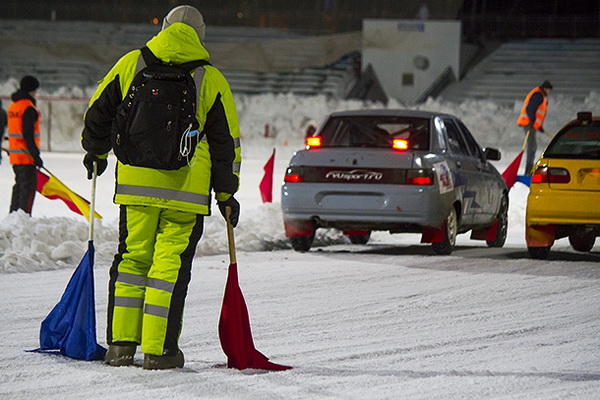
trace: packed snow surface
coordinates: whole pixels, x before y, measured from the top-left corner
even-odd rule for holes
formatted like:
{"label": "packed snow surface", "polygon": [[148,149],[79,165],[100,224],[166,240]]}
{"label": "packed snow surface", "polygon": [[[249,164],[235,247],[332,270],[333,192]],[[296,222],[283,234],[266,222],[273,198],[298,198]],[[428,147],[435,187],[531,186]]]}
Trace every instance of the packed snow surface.
{"label": "packed snow surface", "polygon": [[[235,230],[240,283],[248,305],[256,347],[274,362],[293,366],[292,371],[276,372],[228,369],[218,340],[217,325],[228,264],[225,224],[218,212],[206,219],[204,235],[197,249],[180,343],[187,360],[183,370],[149,371],[134,367],[111,368],[100,362],[77,361],[56,355],[24,352],[37,347],[40,323],[59,299],[71,275],[87,248],[88,226],[84,218],[71,212],[63,203],[36,196],[32,218],[21,212],[8,215],[13,174],[6,157],[0,167],[0,208],[6,212],[0,219],[0,370],[0,399],[19,399],[377,399],[599,399],[600,382],[600,239],[590,254],[576,253],[564,238],[556,242],[547,261],[529,259],[524,238],[524,213],[528,188],[518,182],[510,192],[509,235],[504,249],[492,249],[461,234],[452,256],[434,256],[429,245],[419,244],[419,235],[374,233],[368,245],[353,245],[337,231],[320,230],[314,246],[309,253],[294,253],[285,239],[280,208],[279,184],[275,184],[273,204],[262,204],[258,187],[266,161],[276,148],[275,182],[280,182],[292,152],[302,148],[303,128],[309,118],[320,122],[330,112],[337,110],[384,107],[377,104],[285,95],[237,96],[244,158],[238,199],[242,206],[240,222]],[[470,101],[459,104],[433,100],[414,108],[451,113],[462,119],[483,146],[500,148],[504,158],[495,165],[502,172],[520,149],[524,135],[514,124],[521,104],[506,108],[486,101]],[[108,270],[117,245],[117,207],[112,203],[114,158],[109,158],[109,170],[98,179],[96,209],[104,218],[96,223],[94,238],[98,341],[104,346]],[[83,152],[43,152],[44,166],[71,188],[89,200],[91,189],[81,162]],[[600,115],[600,95],[593,93],[581,104],[557,96],[551,100],[545,131],[553,133],[583,109]],[[79,120],[67,115],[63,138],[66,148],[78,150]],[[0,86],[1,95],[10,94],[14,81]],[[540,136],[540,152],[550,139]],[[265,124],[270,124],[270,137],[264,138]],[[142,355],[137,354],[136,365],[141,365]]]}

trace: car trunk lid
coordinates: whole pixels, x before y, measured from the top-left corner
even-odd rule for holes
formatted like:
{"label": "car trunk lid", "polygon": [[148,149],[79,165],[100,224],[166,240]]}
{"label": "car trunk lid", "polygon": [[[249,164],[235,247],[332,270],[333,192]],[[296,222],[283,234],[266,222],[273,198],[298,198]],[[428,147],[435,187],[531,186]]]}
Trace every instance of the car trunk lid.
{"label": "car trunk lid", "polygon": [[347,149],[329,149],[323,150],[319,149],[301,152],[297,153],[292,162],[291,167],[301,167],[304,182],[348,183],[403,183],[406,178],[406,171],[413,167],[413,154],[377,149],[362,149],[355,151]]}
{"label": "car trunk lid", "polygon": [[550,183],[549,185],[552,190],[573,190],[596,191],[600,191],[600,160],[590,160],[580,159],[576,160],[564,159],[549,159],[547,165],[550,168],[561,168],[567,170],[570,176],[568,183]]}

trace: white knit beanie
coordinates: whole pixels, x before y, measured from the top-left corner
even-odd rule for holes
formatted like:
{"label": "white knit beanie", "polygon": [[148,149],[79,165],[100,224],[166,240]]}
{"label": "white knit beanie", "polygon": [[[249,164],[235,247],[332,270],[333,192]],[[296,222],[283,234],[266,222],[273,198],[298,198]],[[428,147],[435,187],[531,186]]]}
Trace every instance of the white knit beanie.
{"label": "white knit beanie", "polygon": [[169,12],[163,20],[162,31],[174,23],[180,22],[190,26],[195,30],[201,42],[204,42],[206,24],[205,26],[202,14],[193,6],[186,5],[182,5],[174,8]]}

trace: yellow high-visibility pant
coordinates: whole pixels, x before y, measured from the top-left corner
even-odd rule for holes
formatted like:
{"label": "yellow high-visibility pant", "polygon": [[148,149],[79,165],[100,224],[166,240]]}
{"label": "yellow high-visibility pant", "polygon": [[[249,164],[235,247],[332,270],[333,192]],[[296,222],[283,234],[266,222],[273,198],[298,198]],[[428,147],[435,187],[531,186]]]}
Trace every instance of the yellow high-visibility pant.
{"label": "yellow high-visibility pant", "polygon": [[184,305],[191,274],[192,261],[203,230],[203,215],[186,212],[145,206],[127,206],[121,205],[119,221],[119,246],[110,270],[109,293],[107,319],[107,343],[112,344],[122,342],[140,344],[142,353],[158,355],[172,355],[177,352],[179,335],[181,331]]}

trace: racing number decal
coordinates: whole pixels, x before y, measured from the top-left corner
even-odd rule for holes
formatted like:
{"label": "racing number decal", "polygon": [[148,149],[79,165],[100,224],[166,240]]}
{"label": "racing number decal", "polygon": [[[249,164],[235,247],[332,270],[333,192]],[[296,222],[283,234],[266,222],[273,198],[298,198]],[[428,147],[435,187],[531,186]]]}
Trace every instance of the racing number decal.
{"label": "racing number decal", "polygon": [[454,184],[452,174],[448,165],[446,161],[441,162],[433,164],[433,166],[437,176],[439,185],[439,190],[441,194],[452,191],[454,188]]}

